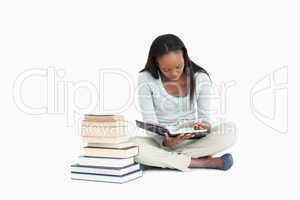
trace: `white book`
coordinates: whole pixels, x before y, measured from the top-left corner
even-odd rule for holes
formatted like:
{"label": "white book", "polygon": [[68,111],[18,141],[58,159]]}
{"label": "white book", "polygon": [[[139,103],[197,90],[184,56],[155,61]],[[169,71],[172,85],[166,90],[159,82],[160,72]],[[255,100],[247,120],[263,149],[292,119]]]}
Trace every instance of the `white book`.
{"label": "white book", "polygon": [[141,169],[141,168],[140,164],[136,163],[135,164],[124,167],[119,168],[105,167],[86,166],[82,166],[77,164],[71,165],[71,172],[83,173],[96,174],[109,175],[122,176],[131,172],[137,171],[137,170]]}
{"label": "white book", "polygon": [[116,158],[127,158],[132,157],[138,154],[138,148],[136,145],[135,147],[121,148],[123,149],[108,148],[90,147],[84,147],[83,150],[83,154],[84,156],[97,157]]}
{"label": "white book", "polygon": [[135,146],[137,145],[132,142],[123,142],[118,144],[114,144],[98,143],[87,143],[86,147],[87,146],[92,147],[109,148],[113,148],[117,149],[130,147]]}
{"label": "white book", "polygon": [[110,138],[123,137],[127,135],[128,128],[126,124],[121,122],[109,123],[110,122],[103,123],[87,121],[84,120],[82,123],[81,130],[81,135],[85,137],[105,137]]}
{"label": "white book", "polygon": [[129,181],[133,180],[142,176],[143,174],[142,170],[137,170],[139,171],[132,172],[128,174],[121,176],[116,176],[106,175],[81,173],[71,172],[71,179],[79,180],[96,181],[104,182],[119,183],[125,183]]}
{"label": "white book", "polygon": [[82,138],[84,143],[98,143],[113,144],[117,144],[125,142],[128,142],[129,138],[128,136],[112,138],[100,137],[87,137],[83,136]]}
{"label": "white book", "polygon": [[130,165],[134,163],[134,159],[133,157],[127,158],[108,158],[98,157],[84,156],[80,156],[79,159],[79,165],[87,166],[91,166],[108,167],[124,167]]}

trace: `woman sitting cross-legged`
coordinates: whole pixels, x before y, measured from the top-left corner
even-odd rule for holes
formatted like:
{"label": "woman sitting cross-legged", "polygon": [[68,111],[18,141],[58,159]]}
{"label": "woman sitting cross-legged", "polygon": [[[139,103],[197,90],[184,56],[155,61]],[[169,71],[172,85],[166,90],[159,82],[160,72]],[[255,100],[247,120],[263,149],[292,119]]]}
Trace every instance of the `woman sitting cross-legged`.
{"label": "woman sitting cross-legged", "polygon": [[209,129],[209,134],[202,138],[198,139],[193,139],[191,134],[182,134],[175,137],[171,137],[166,133],[164,137],[146,130],[150,137],[137,137],[132,140],[139,146],[139,153],[135,158],[136,162],[146,165],[164,168],[169,168],[187,171],[191,168],[207,168],[227,170],[233,165],[233,160],[232,155],[228,153],[218,157],[214,157],[214,155],[223,151],[232,146],[235,142],[236,138],[235,127],[233,123],[216,123],[214,120],[214,114],[211,109],[211,103],[216,96],[212,97],[213,89],[211,80],[207,71],[190,60],[185,46],[181,40],[176,36],[171,34],[166,34],[156,38],[151,45],[146,65],[144,69],[140,71],[138,78],[138,98],[140,110],[144,122],[156,123],[166,126],[171,126],[182,120],[190,120],[194,122],[194,129]]}

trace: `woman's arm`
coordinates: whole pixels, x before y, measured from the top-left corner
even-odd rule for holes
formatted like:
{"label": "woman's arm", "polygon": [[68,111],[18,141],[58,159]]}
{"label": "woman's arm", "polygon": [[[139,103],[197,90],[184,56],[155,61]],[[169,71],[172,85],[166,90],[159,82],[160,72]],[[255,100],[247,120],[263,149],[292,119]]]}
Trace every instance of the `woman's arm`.
{"label": "woman's arm", "polygon": [[[143,121],[146,122],[158,124],[160,122],[158,122],[154,107],[153,98],[153,92],[150,86],[151,82],[149,79],[150,74],[145,74],[149,72],[141,72],[143,73],[139,73],[138,80],[138,100],[140,112],[142,116]],[[161,145],[164,138],[164,137],[148,131],[145,132],[152,137]]]}

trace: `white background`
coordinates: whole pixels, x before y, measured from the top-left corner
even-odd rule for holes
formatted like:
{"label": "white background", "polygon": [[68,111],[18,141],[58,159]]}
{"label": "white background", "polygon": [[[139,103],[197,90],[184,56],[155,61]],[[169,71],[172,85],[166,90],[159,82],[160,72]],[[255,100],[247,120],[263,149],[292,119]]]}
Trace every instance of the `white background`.
{"label": "white background", "polygon": [[[297,199],[296,186],[299,180],[299,132],[293,123],[293,117],[299,109],[297,94],[294,90],[297,84],[300,52],[299,7],[295,1],[147,1],[52,1],[0,1],[0,58],[1,80],[1,128],[0,163],[1,199],[56,199],[60,198],[77,199],[129,198],[136,199],[181,199],[186,198],[209,199],[251,199],[256,198]],[[105,98],[105,108],[114,108],[119,106],[132,96],[138,73],[144,66],[152,39],[164,33],[176,33],[185,43],[192,59],[209,71],[213,80],[218,84],[234,81],[235,85],[228,90],[227,96],[225,117],[237,124],[239,137],[237,144],[229,150],[235,158],[235,165],[229,172],[210,170],[196,170],[186,173],[167,170],[146,171],[141,179],[122,185],[92,182],[72,181],[69,177],[70,170],[69,166],[80,153],[81,143],[77,125],[82,114],[73,115],[73,96],[77,106],[87,106],[90,99],[85,89],[78,89],[75,95],[69,93],[56,97],[67,104],[69,111],[63,109],[61,113],[48,111],[38,115],[31,114],[18,107],[14,101],[14,84],[18,76],[26,70],[37,68],[41,70],[54,69],[65,76],[57,79],[66,87],[78,84],[79,81],[88,81],[98,87],[99,71],[104,68],[124,70],[133,82],[130,86],[123,78],[113,77],[105,79],[105,92],[98,88],[98,98],[94,100],[99,104],[101,98]],[[273,88],[266,89],[266,95],[258,98],[255,103],[262,113],[270,113],[278,109],[286,112],[289,108],[288,116],[280,115],[275,119],[268,119],[272,124],[270,128],[253,114],[250,104],[251,90],[261,79],[281,68],[288,71],[288,84],[284,84],[283,91],[288,91],[288,102],[284,95],[282,101],[274,102]],[[21,90],[24,102],[27,106],[38,107],[48,106],[46,77],[34,76],[23,82]],[[129,120],[140,119],[139,113],[132,102],[122,112]],[[75,117],[75,123],[70,125],[67,115]],[[100,113],[98,106],[89,112]],[[280,79],[286,79],[286,75],[280,75]],[[285,130],[281,134],[278,129]]]}

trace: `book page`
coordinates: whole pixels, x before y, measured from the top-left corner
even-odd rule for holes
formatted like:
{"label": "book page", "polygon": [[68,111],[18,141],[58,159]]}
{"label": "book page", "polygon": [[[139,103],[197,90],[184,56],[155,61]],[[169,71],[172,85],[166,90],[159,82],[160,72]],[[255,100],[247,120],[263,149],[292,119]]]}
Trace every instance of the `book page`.
{"label": "book page", "polygon": [[194,129],[195,120],[179,120],[181,121],[177,121],[176,125],[169,126],[167,127],[170,132],[170,134],[174,135],[184,133],[190,133],[201,132],[205,132],[208,130],[204,129]]}

